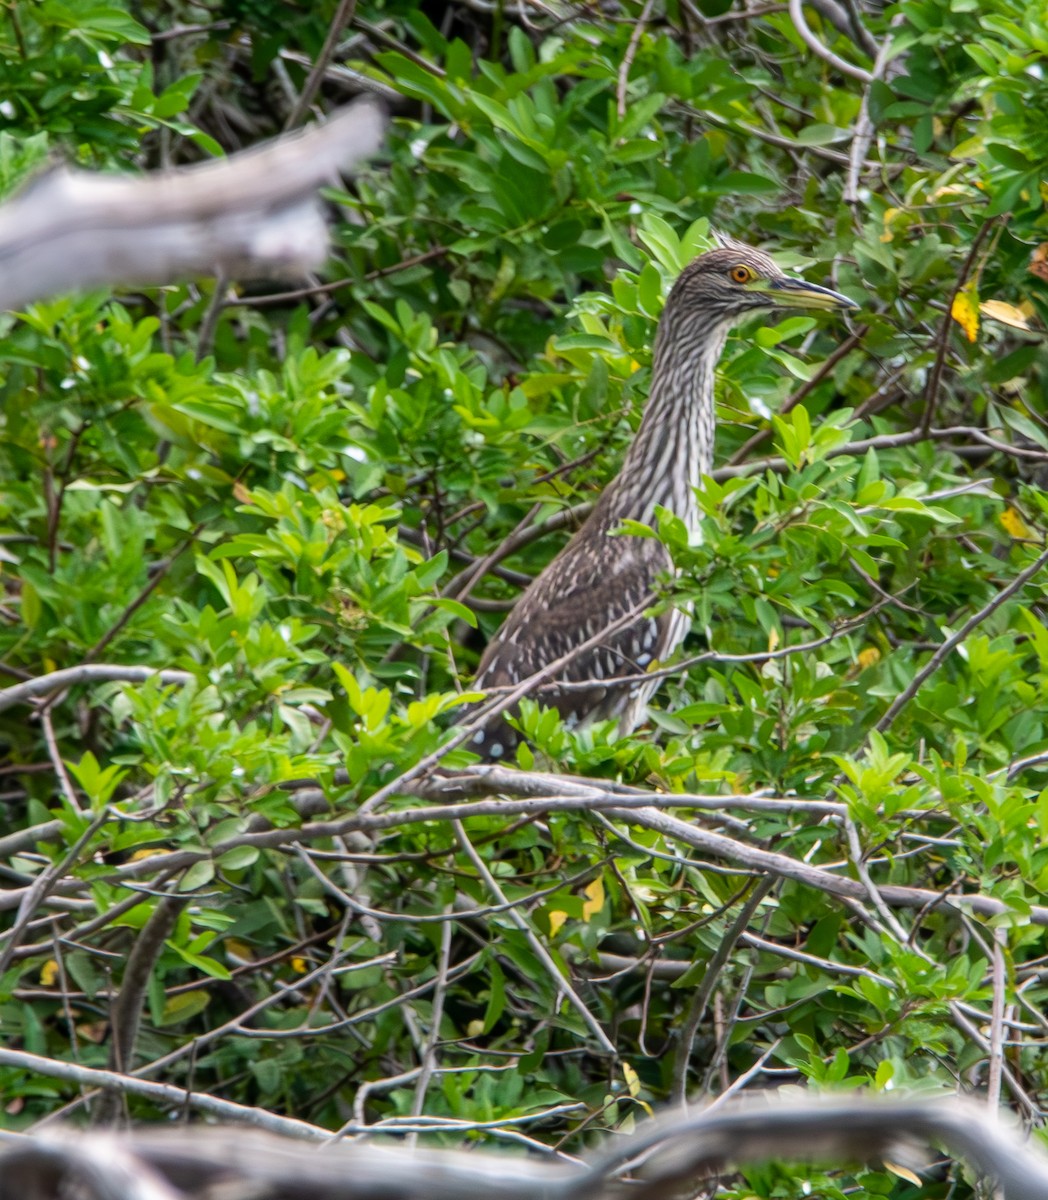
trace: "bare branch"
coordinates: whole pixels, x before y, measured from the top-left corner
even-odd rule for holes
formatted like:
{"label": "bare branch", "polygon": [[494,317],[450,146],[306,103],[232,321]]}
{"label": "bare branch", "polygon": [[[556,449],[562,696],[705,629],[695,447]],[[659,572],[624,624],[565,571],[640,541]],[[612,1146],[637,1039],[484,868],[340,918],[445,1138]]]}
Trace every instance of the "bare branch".
{"label": "bare branch", "polygon": [[[289,1137],[310,1140],[323,1140],[328,1132],[298,1119],[283,1117],[260,1108],[253,1108],[201,1092],[193,1092],[181,1087],[148,1081],[111,1071],[89,1068],[22,1051],[0,1048],[0,1067],[8,1067],[85,1086],[111,1088],[127,1094],[140,1095],[157,1103],[169,1105],[176,1109],[188,1106],[223,1120],[244,1124]],[[17,1194],[5,1190],[6,1178],[0,1185],[0,1199]]]}
{"label": "bare branch", "polygon": [[489,890],[501,905],[505,905],[508,916],[523,934],[533,953],[576,1010],[605,1053],[617,1058],[617,1050],[599,1023],[558,968],[553,958],[517,909],[509,906],[505,894],[468,838],[461,823],[457,820],[454,824],[455,832],[461,846]]}
{"label": "bare branch", "polygon": [[800,37],[815,54],[841,73],[868,84],[872,79],[870,72],[846,61],[838,56],[821,42],[809,27],[803,13],[802,0],[789,0],[789,11],[791,19]]}
{"label": "bare branch", "polygon": [[[125,1073],[132,1069],[142,1012],[153,969],[167,939],[172,933],[179,916],[189,901],[189,896],[171,895],[160,900],[136,939],[128,956],[120,989],[110,1008],[110,1043],[108,1059],[109,1071]],[[119,1089],[108,1088],[104,1092],[93,1115],[96,1125],[115,1124],[124,1113],[124,1093]]]}
{"label": "bare branch", "polygon": [[[596,781],[589,792],[565,787],[560,794],[519,800],[492,799],[470,803],[436,805],[397,811],[365,812],[364,805],[341,819],[308,823],[296,830],[266,829],[242,833],[216,843],[208,852],[186,849],[113,867],[109,877],[125,884],[157,870],[181,870],[198,861],[243,846],[274,849],[340,836],[357,831],[367,834],[434,821],[457,821],[480,816],[539,816],[550,812],[595,811],[624,822],[644,826],[709,855],[740,865],[748,870],[772,873],[848,901],[865,901],[869,895],[863,883],[778,852],[769,851],[699,827],[665,812],[668,807],[697,807],[695,797],[649,793],[624,794],[606,789]],[[982,893],[939,892],[929,889],[891,884],[877,887],[887,905],[906,908],[943,907],[992,917],[1013,911],[1004,901]],[[0,893],[0,910],[18,907],[29,888],[12,888]],[[1031,906],[1028,916],[1032,924],[1048,926],[1048,906]],[[67,894],[83,885],[68,879],[55,884],[53,893]],[[412,791],[402,779],[395,791],[401,795]]]}
{"label": "bare branch", "polygon": [[754,914],[767,895],[780,881],[770,873],[757,883],[706,966],[702,982],[690,999],[687,1014],[679,1037],[674,1063],[671,1101],[682,1105],[686,1103],[688,1072],[694,1041],[721,972],[736,948]]}
{"label": "bare branch", "polygon": [[[869,109],[872,89],[875,81],[882,79],[888,65],[893,38],[889,32],[876,52],[873,70],[864,90],[853,138],[848,171],[842,197],[845,203],[856,204],[859,198],[858,192],[860,171],[874,136],[875,128]],[[893,24],[902,22],[903,18],[900,13],[893,20]]]}
{"label": "bare branch", "polygon": [[174,669],[159,670],[151,667],[110,664],[81,664],[76,666],[61,669],[0,690],[0,712],[21,703],[25,703],[38,697],[45,696],[82,683],[93,682],[118,682],[143,683],[156,676],[162,684],[188,684],[195,678],[190,672]]}
{"label": "bare branch", "polygon": [[616,92],[618,117],[620,121],[625,119],[627,108],[626,96],[630,69],[649,18],[653,4],[653,0],[645,0],[645,4],[633,28],[627,48],[619,68]]}
{"label": "bare branch", "polygon": [[308,75],[300,95],[285,124],[285,130],[291,130],[298,126],[306,114],[315,97],[328,66],[335,51],[337,43],[343,29],[352,21],[356,6],[356,0],[341,0],[332,20],[320,52]]}

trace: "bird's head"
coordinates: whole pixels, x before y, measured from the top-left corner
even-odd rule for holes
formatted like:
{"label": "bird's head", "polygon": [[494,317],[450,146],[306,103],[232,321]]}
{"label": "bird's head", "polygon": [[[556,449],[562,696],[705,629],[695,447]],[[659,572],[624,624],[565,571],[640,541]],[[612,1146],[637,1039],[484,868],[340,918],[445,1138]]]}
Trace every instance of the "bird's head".
{"label": "bird's head", "polygon": [[846,311],[857,309],[858,305],[847,297],[834,291],[785,274],[765,252],[738,242],[730,242],[699,256],[685,267],[672,290],[667,305],[693,312],[700,310],[716,323],[732,324],[750,312],[784,309],[808,309]]}

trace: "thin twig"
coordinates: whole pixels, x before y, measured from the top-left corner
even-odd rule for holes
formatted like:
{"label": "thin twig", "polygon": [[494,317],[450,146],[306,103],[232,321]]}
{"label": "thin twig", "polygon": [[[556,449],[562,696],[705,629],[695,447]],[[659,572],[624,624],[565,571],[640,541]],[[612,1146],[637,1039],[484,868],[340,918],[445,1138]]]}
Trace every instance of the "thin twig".
{"label": "thin twig", "polygon": [[97,832],[107,823],[111,816],[108,808],[92,820],[80,836],[59,861],[48,865],[22,894],[13,926],[6,934],[7,941],[0,958],[0,977],[6,972],[23,933],[26,929],[35,910],[50,892],[67,873]]}
{"label": "thin twig", "polygon": [[706,110],[686,105],[685,110],[698,119],[728,131],[742,133],[791,152],[802,152],[842,166],[847,166],[849,162],[848,156],[827,146],[805,145],[787,137],[738,120],[730,120],[718,116]]}
{"label": "thin twig", "polygon": [[[559,969],[551,956],[520,912],[514,908],[507,908],[509,917],[525,937],[532,951],[549,974],[559,990],[563,992],[605,1052],[617,1059],[617,1050],[597,1020]],[[486,886],[502,905],[508,903],[504,892],[469,839],[461,821],[455,820],[452,825],[460,845]]]}
{"label": "thin twig", "polygon": [[886,904],[871,876],[865,861],[859,839],[857,826],[850,815],[844,818],[843,823],[852,862],[856,872],[875,908],[898,942],[904,946],[910,943],[910,937]]}
{"label": "thin twig", "polygon": [[23,1070],[33,1074],[88,1086],[117,1089],[127,1094],[138,1095],[157,1103],[178,1110],[186,1106],[238,1125],[247,1125],[291,1138],[319,1141],[328,1137],[328,1131],[300,1120],[284,1117],[260,1108],[253,1108],[201,1092],[193,1092],[181,1087],[147,1081],[128,1075],[85,1067],[18,1050],[0,1048],[0,1066]]}
{"label": "thin twig", "polygon": [[[444,1004],[447,993],[447,983],[451,944],[452,925],[449,920],[441,928],[441,938],[436,967],[434,991],[430,1007],[429,1030],[422,1059],[421,1069],[416,1085],[411,1116],[418,1117],[424,1113],[427,1090],[436,1066],[436,1049],[441,1037],[440,1028],[443,1018]],[[415,1144],[415,1134],[409,1136],[408,1145]],[[447,906],[446,913],[451,916],[451,907]]]}
{"label": "thin twig", "polygon": [[769,1060],[775,1054],[783,1039],[778,1037],[751,1067],[735,1079],[730,1086],[702,1109],[706,1113],[710,1113],[721,1107],[745,1088],[748,1083],[762,1073]]}
{"label": "thin twig", "polygon": [[845,18],[843,23],[840,19],[841,11],[835,0],[811,0],[812,6],[824,16],[836,25],[838,29],[852,40],[870,59],[876,56],[878,47],[875,39],[864,26],[856,0],[844,0]]}
{"label": "thin twig", "polygon": [[949,335],[954,323],[952,312],[954,302],[966,283],[983,241],[998,219],[993,217],[984,222],[976,234],[949,297],[939,334],[935,360],[928,378],[923,399],[924,407],[920,431],[927,437],[934,419],[949,340]]}
{"label": "thin twig", "polygon": [[768,875],[757,883],[706,965],[702,982],[691,999],[681,1031],[674,1059],[672,1088],[670,1094],[671,1103],[682,1106],[686,1104],[688,1071],[695,1037],[720,974],[757,909],[768,894],[780,882],[776,876]]}
{"label": "thin twig", "polygon": [[[1001,1060],[1001,1074],[1003,1082],[1006,1082],[1013,1096],[1023,1107],[1029,1119],[1040,1119],[1041,1115],[1040,1107],[1023,1086],[1015,1072]],[[990,1043],[961,1009],[956,1001],[950,1001],[948,1005],[951,1016],[954,1022],[989,1059],[990,1056]]]}
{"label": "thin twig", "polygon": [[348,23],[352,21],[356,5],[356,0],[340,0],[319,54],[304,84],[297,101],[287,119],[284,128],[286,132],[295,128],[302,122],[315,96],[342,32]]}
{"label": "thin twig", "polygon": [[225,307],[225,296],[229,281],[226,273],[219,271],[215,276],[213,283],[213,291],[200,325],[197,337],[196,359],[199,363],[211,353],[218,322]]}
{"label": "thin twig", "polygon": [[193,543],[204,527],[204,523],[198,523],[178,548],[157,564],[146,584],[137,595],[125,608],[118,619],[86,653],[83,661],[88,664],[99,656],[146,602],[166,576],[175,562]]}
{"label": "thin twig", "polygon": [[[811,379],[806,381],[778,408],[777,415],[783,416],[805,400],[810,393],[829,375],[837,364],[858,345],[868,330],[868,326],[862,326],[851,334],[835,348],[833,352],[823,361]],[[765,427],[752,435],[728,460],[729,466],[743,462],[752,451],[772,436],[771,427]]]}
{"label": "thin twig", "polygon": [[999,1108],[1002,1076],[1004,1061],[1005,975],[1004,948],[1007,943],[1006,931],[1000,927],[993,929],[992,956],[992,977],[993,985],[989,1048],[989,1061],[986,1102],[992,1113]]}
{"label": "thin twig", "polygon": [[943,663],[953,650],[965,640],[973,630],[1037,575],[1048,563],[1048,550],[1044,550],[1033,563],[1018,575],[985,605],[975,613],[953,634],[944,641],[921,670],[917,672],[910,684],[899,694],[874,726],[875,731],[883,732],[890,727],[895,718],[916,694],[924,683]]}
{"label": "thin twig", "polygon": [[48,755],[53,765],[55,774],[62,794],[71,811],[78,814],[82,812],[80,802],[57,743],[49,709],[43,705],[38,714]]}
{"label": "thin twig", "polygon": [[[127,887],[133,881],[158,869],[182,870],[204,859],[219,858],[232,849],[249,846],[265,849],[285,848],[291,843],[307,843],[343,836],[354,831],[372,833],[429,822],[460,821],[474,817],[499,817],[540,816],[550,812],[601,811],[616,820],[652,829],[704,853],[761,873],[769,871],[848,902],[869,899],[863,883],[781,853],[747,845],[731,837],[705,830],[663,811],[670,807],[689,807],[689,801],[670,794],[648,793],[625,795],[595,782],[591,792],[514,800],[498,798],[474,802],[365,813],[359,809],[335,820],[306,823],[295,830],[271,829],[237,834],[215,843],[208,850],[176,849],[158,858],[133,861],[112,867],[104,877]],[[1006,902],[980,892],[943,892],[925,888],[886,884],[877,886],[882,897],[892,907],[956,909],[990,917],[1014,912]],[[0,893],[0,909],[17,907],[29,888],[13,888]],[[1033,905],[1027,914],[1032,924],[1048,926],[1048,907]],[[83,886],[78,880],[61,880],[54,890],[65,893]],[[401,796],[412,791],[403,782],[397,789]]]}
{"label": "thin twig", "polygon": [[537,524],[521,525],[500,542],[495,549],[483,557],[478,559],[449,581],[441,591],[442,596],[464,601],[481,578],[516,551],[550,533],[581,522],[595,506],[593,502],[585,502],[560,510]]}
{"label": "thin twig", "polygon": [[[108,1058],[108,1070],[124,1074],[131,1072],[142,1014],[153,969],[190,897],[173,894],[160,900],[133,943],[127,961],[119,990],[110,1007],[110,1042]],[[93,1114],[95,1125],[107,1125],[117,1123],[125,1109],[125,1092],[120,1089],[105,1089]]]}
{"label": "thin twig", "polygon": [[[864,90],[851,147],[848,170],[842,196],[845,203],[857,204],[860,172],[873,139],[875,128],[870,112],[870,99],[874,82],[882,79],[888,64],[892,43],[890,31],[877,51],[871,76]],[[892,27],[903,22],[904,16],[900,12],[892,19]],[[857,212],[854,219],[860,220]]]}
{"label": "thin twig", "polygon": [[627,108],[626,94],[630,69],[634,59],[653,6],[654,0],[645,0],[644,6],[634,26],[618,72],[616,93],[617,101],[617,113],[620,121],[625,119]]}
{"label": "thin twig", "polygon": [[225,301],[227,307],[260,307],[289,303],[319,295],[325,295],[359,283],[370,282],[444,256],[448,253],[447,247],[439,246],[401,260],[386,267],[378,268],[366,273],[359,278],[345,277],[332,281],[286,291],[252,296],[233,296]]}
{"label": "thin twig", "polygon": [[[856,456],[864,454],[870,449],[894,449],[917,444],[926,441],[944,441],[966,438],[981,445],[1019,459],[1043,462],[1048,460],[1048,452],[1010,445],[992,437],[983,430],[973,426],[952,426],[925,430],[916,429],[857,440],[829,449],[824,456],[826,461],[843,455]],[[793,469],[782,456],[770,456],[765,458],[715,469],[710,475],[716,481],[741,477],[767,470],[783,472]],[[957,454],[962,448],[949,447]]]}
{"label": "thin twig", "polygon": [[[794,657],[837,641],[844,634],[861,627],[894,599],[889,594],[862,613],[846,619],[835,625],[829,633],[802,643],[781,647],[773,650],[734,654],[715,651],[704,651],[651,671],[615,676],[616,684],[642,683],[672,677],[679,677],[694,666],[708,664],[759,664]],[[594,680],[569,681],[565,680],[536,690],[540,697],[545,690],[554,690],[561,693],[590,689],[596,684]],[[485,689],[485,695],[493,696],[510,689],[511,684]]]}
{"label": "thin twig", "polygon": [[[278,988],[231,1019],[191,1039],[166,1055],[151,1061],[128,1073],[128,1077],[140,1079],[187,1058],[192,1060],[207,1046],[232,1033],[242,1033],[251,1021],[268,1009],[286,1003],[290,989]],[[328,961],[296,980],[294,990],[306,990],[314,986],[337,965],[340,973],[365,970],[395,962],[397,956],[396,952],[388,952],[367,960],[360,960],[340,966],[341,960],[349,951],[343,950],[331,956]],[[34,1129],[40,1129],[67,1118],[78,1108],[97,1093],[91,1092],[68,1104],[60,1111],[50,1113],[35,1124]],[[199,989],[201,981],[195,980],[190,987]],[[368,1010],[371,1017],[375,1015],[374,1009]]]}

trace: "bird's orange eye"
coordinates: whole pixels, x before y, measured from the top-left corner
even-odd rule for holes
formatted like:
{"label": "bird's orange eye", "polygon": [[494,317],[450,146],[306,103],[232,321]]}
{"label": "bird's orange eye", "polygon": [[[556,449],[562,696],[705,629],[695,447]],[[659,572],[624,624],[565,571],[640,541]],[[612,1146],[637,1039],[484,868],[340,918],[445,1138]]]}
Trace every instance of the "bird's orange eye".
{"label": "bird's orange eye", "polygon": [[730,269],[729,275],[731,279],[738,284],[744,284],[752,281],[755,277],[754,273],[749,267],[739,264]]}

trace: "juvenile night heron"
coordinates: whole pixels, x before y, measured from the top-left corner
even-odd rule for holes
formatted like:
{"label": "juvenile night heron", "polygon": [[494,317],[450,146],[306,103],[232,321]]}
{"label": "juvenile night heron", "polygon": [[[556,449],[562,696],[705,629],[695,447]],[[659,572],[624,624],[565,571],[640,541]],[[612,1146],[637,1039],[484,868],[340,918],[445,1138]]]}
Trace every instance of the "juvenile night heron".
{"label": "juvenile night heron", "polygon": [[[625,518],[652,525],[657,505],[672,511],[696,532],[700,513],[694,490],[711,470],[715,427],[714,370],[731,327],[750,312],[788,309],[850,310],[859,307],[843,295],[784,274],[765,252],[733,242],[699,256],[684,269],[671,290],[658,327],[650,396],[640,427],[616,478],[608,485],[586,522],[524,593],[484,653],[475,680],[479,689],[514,685],[589,643],[556,671],[536,695],[543,703],[555,705],[570,724],[618,717],[620,734],[630,732],[641,720],[658,681],[616,682],[624,677],[643,675],[653,662],[666,660],[684,639],[690,619],[675,608],[654,617],[643,615],[658,580],[673,568],[665,547],[655,539],[615,534]],[[499,759],[521,739],[501,716],[494,716],[473,737],[469,747],[488,759]],[[591,682],[593,686],[557,691],[557,681]]]}

